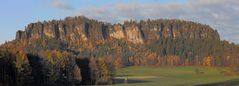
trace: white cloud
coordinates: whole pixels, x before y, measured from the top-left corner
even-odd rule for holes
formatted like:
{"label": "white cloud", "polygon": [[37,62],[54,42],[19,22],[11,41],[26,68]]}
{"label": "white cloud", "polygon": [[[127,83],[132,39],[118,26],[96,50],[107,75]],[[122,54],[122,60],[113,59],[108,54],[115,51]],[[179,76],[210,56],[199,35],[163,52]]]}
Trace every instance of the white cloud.
{"label": "white cloud", "polygon": [[74,8],[70,5],[67,4],[65,0],[52,0],[52,6],[60,9],[69,10],[73,10]]}
{"label": "white cloud", "polygon": [[157,2],[153,3],[134,3],[126,4],[122,3],[118,4],[118,3],[107,5],[99,7],[94,7],[94,6],[82,8],[78,12],[79,15],[84,15],[88,17],[98,19],[103,21],[112,22],[120,22],[124,20],[133,19],[139,20],[140,19],[146,19],[150,18],[154,19],[161,18],[172,18],[189,20],[199,22],[204,24],[208,24],[214,28],[218,30],[222,38],[231,41],[238,43],[239,43],[239,1],[237,0],[190,0],[186,3],[172,3],[162,4]]}

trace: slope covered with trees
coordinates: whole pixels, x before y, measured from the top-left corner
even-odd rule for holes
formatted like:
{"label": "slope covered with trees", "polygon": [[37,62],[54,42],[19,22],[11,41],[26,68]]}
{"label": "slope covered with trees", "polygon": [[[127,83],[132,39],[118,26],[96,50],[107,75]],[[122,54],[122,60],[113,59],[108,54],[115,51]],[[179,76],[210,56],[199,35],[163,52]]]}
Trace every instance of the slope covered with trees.
{"label": "slope covered with trees", "polygon": [[124,24],[113,24],[101,22],[80,16],[78,17],[68,17],[63,20],[56,20],[32,23],[27,26],[24,31],[18,31],[16,34],[16,39],[1,45],[0,52],[1,79],[0,84],[9,85],[41,85],[39,86],[46,85],[68,85],[103,84],[112,84],[112,78],[115,68],[138,65],[163,65],[176,66],[191,65],[214,66],[237,66],[239,63],[239,46],[233,43],[221,40],[217,31],[213,29],[209,26],[189,21],[160,19],[156,20],[143,20],[138,22],[134,21],[125,21]]}

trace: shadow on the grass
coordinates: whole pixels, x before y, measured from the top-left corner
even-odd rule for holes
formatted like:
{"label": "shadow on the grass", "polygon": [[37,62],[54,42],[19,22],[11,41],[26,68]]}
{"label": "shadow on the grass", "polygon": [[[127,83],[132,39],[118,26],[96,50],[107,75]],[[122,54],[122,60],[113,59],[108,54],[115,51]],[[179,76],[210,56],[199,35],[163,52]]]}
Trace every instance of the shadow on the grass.
{"label": "shadow on the grass", "polygon": [[225,82],[212,83],[205,84],[195,85],[196,86],[239,86],[239,79],[232,79],[234,80],[223,81]]}
{"label": "shadow on the grass", "polygon": [[127,77],[134,76],[134,75],[123,74],[115,76],[116,77]]}

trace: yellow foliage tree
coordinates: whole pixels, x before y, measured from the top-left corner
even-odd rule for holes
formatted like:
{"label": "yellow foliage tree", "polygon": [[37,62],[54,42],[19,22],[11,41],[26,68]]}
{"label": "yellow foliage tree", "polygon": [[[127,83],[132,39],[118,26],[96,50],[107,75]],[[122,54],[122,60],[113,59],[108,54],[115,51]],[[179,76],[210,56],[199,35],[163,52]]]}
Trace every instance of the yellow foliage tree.
{"label": "yellow foliage tree", "polygon": [[115,61],[114,62],[114,67],[117,68],[121,68],[122,66],[122,58],[120,57],[116,57]]}
{"label": "yellow foliage tree", "polygon": [[109,81],[111,77],[109,76],[111,76],[110,73],[111,75],[109,68],[109,67],[104,58],[99,58],[98,61],[98,65],[100,72],[100,76],[99,74],[100,79],[96,81],[100,81],[95,83],[108,83],[109,82],[108,79]]}
{"label": "yellow foliage tree", "polygon": [[206,66],[213,66],[213,58],[210,56],[208,56],[204,58],[203,61],[203,65]]}

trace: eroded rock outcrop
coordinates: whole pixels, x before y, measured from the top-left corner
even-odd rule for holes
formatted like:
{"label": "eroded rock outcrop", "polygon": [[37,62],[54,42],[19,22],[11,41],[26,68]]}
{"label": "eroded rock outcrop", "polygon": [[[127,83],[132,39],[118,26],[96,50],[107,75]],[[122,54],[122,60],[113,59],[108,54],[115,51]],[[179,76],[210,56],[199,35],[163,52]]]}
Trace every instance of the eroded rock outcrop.
{"label": "eroded rock outcrop", "polygon": [[125,38],[125,34],[123,28],[123,26],[121,25],[114,25],[112,30],[111,28],[110,34],[110,37],[118,39],[121,39]]}
{"label": "eroded rock outcrop", "polygon": [[143,44],[147,41],[148,42],[156,40],[159,40],[163,38],[170,38],[177,39],[175,38],[192,39],[202,39],[207,38],[215,40],[220,40],[219,36],[217,32],[207,25],[203,25],[196,23],[188,21],[176,20],[154,20],[142,21],[138,23],[136,22],[127,22],[123,24],[116,24],[112,25],[107,23],[105,23],[90,19],[81,16],[79,17],[70,17],[66,18],[63,20],[56,20],[33,23],[29,24],[25,29],[25,31],[18,31],[16,35],[16,40],[21,40],[25,39],[27,40],[32,39],[36,39],[40,38],[42,39],[53,38],[61,40],[69,41],[74,42],[84,42],[89,41],[106,40],[110,38],[120,39],[131,42],[135,44]]}
{"label": "eroded rock outcrop", "polygon": [[127,38],[127,40],[133,43],[138,44],[143,44],[144,43],[143,40],[143,35],[142,37],[143,34],[141,30],[138,26],[134,24],[129,24],[131,25],[125,26],[125,30]]}

